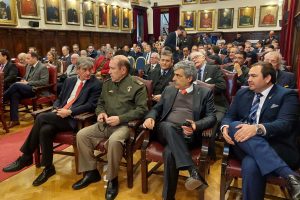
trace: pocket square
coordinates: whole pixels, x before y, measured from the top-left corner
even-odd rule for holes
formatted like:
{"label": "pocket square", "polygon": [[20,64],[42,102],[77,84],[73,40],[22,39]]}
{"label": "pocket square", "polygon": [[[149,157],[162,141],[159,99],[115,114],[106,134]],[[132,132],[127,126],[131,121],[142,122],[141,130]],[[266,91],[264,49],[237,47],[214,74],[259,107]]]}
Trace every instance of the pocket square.
{"label": "pocket square", "polygon": [[207,82],[211,80],[211,78],[207,78],[204,82]]}
{"label": "pocket square", "polygon": [[272,104],[271,107],[271,109],[274,108],[278,107],[280,105],[274,104]]}

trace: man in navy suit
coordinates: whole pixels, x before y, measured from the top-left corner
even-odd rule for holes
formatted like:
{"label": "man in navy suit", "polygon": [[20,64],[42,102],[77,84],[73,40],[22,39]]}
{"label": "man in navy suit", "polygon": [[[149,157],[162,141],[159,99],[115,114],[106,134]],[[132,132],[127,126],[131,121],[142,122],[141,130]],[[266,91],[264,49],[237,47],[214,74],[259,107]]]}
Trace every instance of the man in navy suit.
{"label": "man in navy suit", "polygon": [[4,72],[4,90],[9,89],[7,88],[15,82],[16,82],[17,77],[18,73],[18,70],[16,66],[10,61],[10,57],[9,52],[5,49],[1,49],[0,52],[0,71]]}
{"label": "man in navy suit", "polygon": [[20,150],[23,154],[14,162],[3,168],[3,172],[9,172],[18,171],[27,166],[31,165],[33,159],[32,155],[36,149],[41,147],[42,153],[42,165],[45,166],[43,171],[36,179],[33,183],[34,186],[38,186],[49,180],[47,179],[56,173],[53,163],[53,138],[58,132],[65,131],[77,131],[76,129],[77,125],[74,116],[85,112],[92,112],[95,110],[98,97],[100,96],[102,84],[95,77],[91,77],[93,64],[91,60],[87,58],[79,58],[76,66],[78,76],[66,79],[61,92],[58,98],[54,103],[52,112],[45,113],[38,115],[38,116],[30,133]]}
{"label": "man in navy suit", "polygon": [[264,61],[270,63],[276,71],[277,82],[276,83],[281,86],[284,87],[288,88],[295,89],[296,87],[295,75],[293,73],[280,70],[281,63],[282,59],[282,57],[280,53],[275,51],[274,51],[267,53],[264,57]]}
{"label": "man in navy suit", "polygon": [[[146,116],[143,126],[146,128],[151,129],[156,128],[158,141],[165,146],[163,155],[164,159],[164,178],[163,199],[167,200],[171,200],[175,198],[179,170],[188,170],[191,176],[186,180],[185,185],[186,189],[193,190],[199,187],[199,189],[204,189],[208,186],[204,179],[201,177],[192,160],[189,148],[201,143],[202,131],[213,126],[216,121],[215,111],[213,99],[213,93],[210,89],[194,85],[193,82],[196,78],[197,73],[193,62],[189,61],[179,61],[174,67],[174,86],[168,86],[162,94],[161,99]],[[188,121],[191,125],[185,125],[183,124]]]}
{"label": "man in navy suit", "polygon": [[267,176],[272,175],[280,176],[286,179],[289,191],[293,199],[300,199],[300,176],[291,170],[299,167],[299,158],[298,149],[296,145],[296,127],[299,116],[299,102],[297,94],[294,90],[285,89],[275,84],[276,80],[276,73],[271,64],[264,62],[260,62],[253,65],[249,72],[249,78],[248,80],[249,88],[240,89],[237,94],[228,112],[223,119],[221,128],[223,136],[227,143],[231,144],[235,153],[242,161],[243,195],[243,200],[257,200],[264,199],[264,196]]}
{"label": "man in navy suit", "polygon": [[185,28],[183,26],[179,26],[175,32],[172,32],[168,35],[164,44],[164,46],[168,46],[172,50],[173,54],[173,59],[175,64],[176,63],[179,61],[179,36],[183,35]]}

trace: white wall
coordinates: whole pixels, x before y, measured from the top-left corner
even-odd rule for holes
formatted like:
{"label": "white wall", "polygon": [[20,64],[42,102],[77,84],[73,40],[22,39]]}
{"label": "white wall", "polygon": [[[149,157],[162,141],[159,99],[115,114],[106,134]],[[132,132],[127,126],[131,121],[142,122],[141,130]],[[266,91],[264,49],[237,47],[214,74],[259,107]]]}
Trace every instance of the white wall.
{"label": "white wall", "polygon": [[[151,7],[153,6],[154,2],[158,2],[158,6],[175,5],[180,5],[180,11],[195,11],[209,9],[215,9],[215,27],[214,32],[234,32],[238,31],[241,32],[256,31],[275,30],[279,30],[281,29],[277,21],[277,27],[258,27],[259,20],[260,6],[263,5],[279,5],[278,14],[278,20],[282,19],[282,0],[233,0],[221,1],[217,0],[217,3],[199,4],[200,0],[198,0],[197,4],[182,5],[182,0],[151,0],[151,5],[148,11],[148,28],[149,34],[153,34],[153,12]],[[238,8],[241,7],[245,7],[247,6],[256,6],[255,26],[251,28],[237,28]],[[222,8],[234,8],[234,12],[233,29],[217,29],[217,22],[218,18],[217,13],[217,9]],[[197,31],[189,31],[188,33],[200,32],[196,30]]]}

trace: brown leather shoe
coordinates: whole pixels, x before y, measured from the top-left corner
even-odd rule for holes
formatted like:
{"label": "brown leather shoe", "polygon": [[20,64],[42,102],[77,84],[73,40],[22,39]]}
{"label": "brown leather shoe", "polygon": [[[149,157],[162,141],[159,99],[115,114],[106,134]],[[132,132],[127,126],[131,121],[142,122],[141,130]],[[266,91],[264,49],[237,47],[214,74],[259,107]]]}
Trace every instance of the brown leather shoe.
{"label": "brown leather shoe", "polygon": [[10,121],[8,125],[8,128],[11,128],[15,126],[20,125],[20,122],[18,121]]}

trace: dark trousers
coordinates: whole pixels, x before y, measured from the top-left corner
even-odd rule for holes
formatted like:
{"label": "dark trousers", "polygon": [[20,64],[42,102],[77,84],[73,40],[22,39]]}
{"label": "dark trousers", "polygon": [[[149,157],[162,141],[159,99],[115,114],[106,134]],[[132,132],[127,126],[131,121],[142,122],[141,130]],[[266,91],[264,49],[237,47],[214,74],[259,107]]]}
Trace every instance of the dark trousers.
{"label": "dark trousers", "polygon": [[55,135],[59,132],[64,131],[71,131],[73,130],[69,123],[69,117],[62,118],[55,114],[57,113],[49,112],[47,113],[43,113],[39,115],[36,119],[32,129],[23,145],[20,150],[27,155],[32,155],[37,148],[41,147],[42,155],[42,165],[47,166],[52,165],[53,159],[53,139]]}
{"label": "dark trousers", "polygon": [[164,161],[164,179],[163,198],[168,200],[175,199],[175,195],[176,191],[179,170],[185,170],[194,165],[189,149],[195,146],[196,142],[199,144],[196,137],[192,138],[193,139],[188,141],[184,138],[184,134],[181,128],[174,124],[169,122],[161,122],[158,126],[157,135],[159,142],[165,145],[165,148],[163,153]]}
{"label": "dark trousers", "polygon": [[[275,151],[269,144],[267,140],[259,136],[255,136],[244,142],[236,142],[235,140],[235,145],[233,147],[234,151],[238,157],[242,160],[242,182],[243,200],[263,200],[265,191],[266,181],[266,177],[277,169],[282,167],[286,167],[287,165],[278,155]],[[234,139],[234,136],[238,129],[234,128],[239,124],[241,124],[240,120],[235,122],[232,122],[229,126],[229,133],[230,137]]]}
{"label": "dark trousers", "polygon": [[34,97],[35,95],[35,94],[32,89],[33,89],[32,86],[20,83],[15,83],[9,87],[9,89],[5,91],[4,96],[4,101],[10,100],[10,115],[11,121],[19,121],[18,110],[19,101],[22,99]]}

